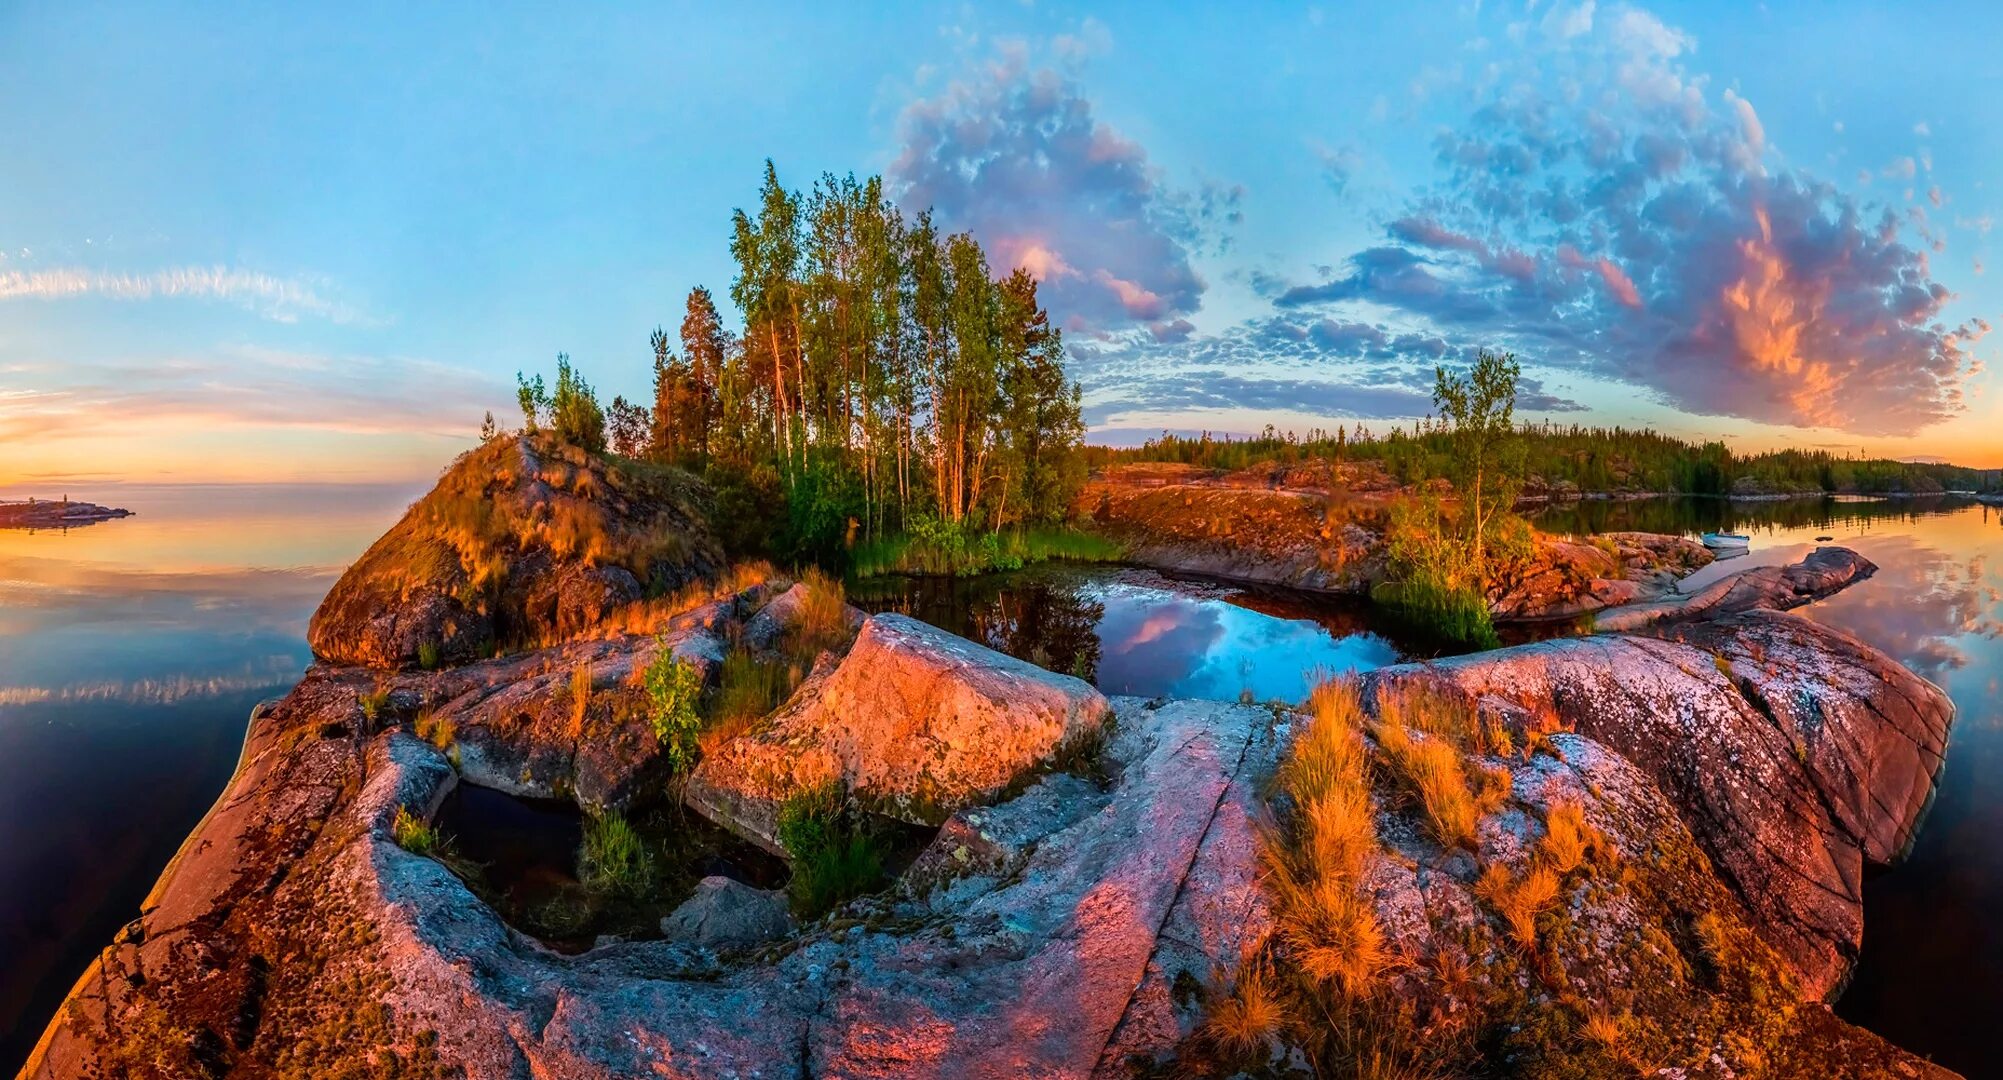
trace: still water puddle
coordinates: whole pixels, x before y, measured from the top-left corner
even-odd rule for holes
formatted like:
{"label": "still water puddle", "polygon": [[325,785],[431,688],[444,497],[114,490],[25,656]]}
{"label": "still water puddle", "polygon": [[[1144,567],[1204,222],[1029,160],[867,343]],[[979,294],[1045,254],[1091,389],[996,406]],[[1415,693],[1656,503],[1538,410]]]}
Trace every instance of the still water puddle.
{"label": "still water puddle", "polygon": [[1151,571],[1127,568],[1049,565],[973,579],[877,579],[850,587],[851,600],[869,611],[899,611],[1043,667],[1087,678],[1107,694],[1193,698],[1299,702],[1320,679],[1395,663],[1408,656],[1366,605],[1338,598],[1314,598],[1172,577]]}

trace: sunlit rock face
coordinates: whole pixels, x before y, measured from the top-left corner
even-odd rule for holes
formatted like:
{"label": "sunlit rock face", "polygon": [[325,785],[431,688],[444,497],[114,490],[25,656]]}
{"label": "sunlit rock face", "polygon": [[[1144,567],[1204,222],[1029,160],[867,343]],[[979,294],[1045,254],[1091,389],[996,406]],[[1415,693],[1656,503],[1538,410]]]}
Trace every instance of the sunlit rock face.
{"label": "sunlit rock face", "polygon": [[307,637],[315,655],[330,662],[388,667],[475,659],[502,645],[546,645],[579,636],[631,602],[716,576],[725,561],[701,513],[708,496],[699,481],[678,472],[615,461],[535,436],[498,438],[468,453],[343,575],[312,618]]}
{"label": "sunlit rock face", "polygon": [[1808,996],[1821,999],[1840,987],[1857,953],[1863,930],[1861,886],[1865,865],[1894,863],[1911,844],[1943,759],[1954,707],[1939,689],[1847,634],[1795,617],[1759,608],[1710,620],[1661,623],[1658,637],[1611,635],[1561,640],[1373,672],[1364,678],[1372,686],[1441,679],[1495,708],[1554,721],[1626,758],[1669,798],[1709,858],[1749,912],[1756,931],[1785,959]]}
{"label": "sunlit rock face", "polygon": [[1083,680],[1053,673],[900,615],[871,616],[840,665],[808,681],[786,707],[703,761],[687,784],[686,801],[720,824],[774,851],[782,851],[777,836],[778,807],[791,795],[836,783],[874,811],[919,824],[938,824],[955,810],[992,797],[1061,750],[1093,735],[1108,714],[1105,697]]}

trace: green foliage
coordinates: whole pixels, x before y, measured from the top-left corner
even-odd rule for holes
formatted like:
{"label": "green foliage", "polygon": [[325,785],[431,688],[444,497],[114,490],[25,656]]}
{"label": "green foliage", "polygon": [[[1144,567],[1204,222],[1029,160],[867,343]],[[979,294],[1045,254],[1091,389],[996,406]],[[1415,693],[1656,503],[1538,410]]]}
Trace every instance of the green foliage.
{"label": "green foliage", "polygon": [[815,917],[846,901],[880,886],[885,877],[882,856],[874,836],[846,809],[843,790],[837,783],[832,783],[794,793],[780,805],[777,834],[792,860],[792,875],[789,886],[796,909],[805,917]]}
{"label": "green foliage", "polygon": [[539,373],[531,379],[518,372],[518,403],[524,415],[526,431],[536,433],[546,425],[562,441],[589,451],[602,453],[606,448],[606,417],[591,387],[571,365],[568,355],[559,353],[557,364],[557,377],[554,390],[550,391]]}
{"label": "green foliage", "polygon": [[427,671],[436,669],[440,663],[441,655],[441,649],[438,643],[431,641],[419,643],[417,657],[420,668]]}
{"label": "green foliage", "polygon": [[853,553],[852,572],[858,579],[888,574],[959,576],[1014,569],[1042,561],[1116,562],[1124,558],[1124,549],[1117,543],[1094,534],[1067,528],[1013,529],[998,533],[973,533],[963,526],[929,517],[918,517],[908,532],[892,535],[858,545]]}
{"label": "green foliage", "polygon": [[578,858],[579,880],[593,892],[631,898],[643,895],[651,889],[655,878],[654,860],[640,834],[620,814],[608,813],[587,819]]}
{"label": "green foliage", "polygon": [[392,837],[397,844],[405,850],[418,855],[430,855],[441,848],[440,838],[434,827],[423,817],[413,813],[406,806],[399,806],[392,822]]}
{"label": "green foliage", "polygon": [[657,652],[643,672],[643,685],[651,706],[650,719],[669,767],[676,773],[685,772],[695,764],[702,725],[696,706],[702,689],[701,675],[693,665],[676,657],[665,637],[657,639]]}

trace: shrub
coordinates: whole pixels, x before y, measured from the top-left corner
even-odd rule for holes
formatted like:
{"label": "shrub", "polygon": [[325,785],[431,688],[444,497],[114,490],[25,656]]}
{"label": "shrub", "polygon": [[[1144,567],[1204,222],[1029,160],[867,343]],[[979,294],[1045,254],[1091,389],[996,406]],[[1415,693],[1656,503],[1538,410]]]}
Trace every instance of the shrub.
{"label": "shrub", "polygon": [[639,833],[622,817],[612,812],[587,819],[578,858],[579,880],[593,892],[631,897],[643,895],[651,888],[654,880],[654,866],[652,857]]}
{"label": "shrub", "polygon": [[873,835],[846,810],[841,785],[831,782],[790,795],[781,805],[778,817],[778,836],[792,860],[792,877],[788,885],[797,911],[813,918],[848,900],[879,887],[884,877],[882,858]]}
{"label": "shrub", "polygon": [[441,655],[440,646],[435,642],[427,641],[419,644],[417,653],[418,665],[424,670],[434,670],[439,666]]}
{"label": "shrub", "polygon": [[666,639],[658,638],[656,654],[643,671],[643,684],[651,706],[651,724],[671,770],[679,774],[693,767],[697,758],[702,724],[697,711],[697,703],[702,687],[701,675],[693,665],[676,657]]}
{"label": "shrub", "polygon": [[1115,542],[1088,532],[1065,528],[1019,529],[996,533],[973,533],[964,526],[929,517],[916,518],[906,533],[859,544],[852,554],[852,572],[860,578],[899,573],[932,576],[967,576],[982,573],[1018,569],[1031,563],[1053,560],[1088,562],[1116,562],[1124,558],[1125,550]]}
{"label": "shrub", "polygon": [[408,807],[399,806],[392,823],[392,838],[403,849],[417,855],[431,855],[440,848],[440,839],[434,827],[424,818],[411,812]]}

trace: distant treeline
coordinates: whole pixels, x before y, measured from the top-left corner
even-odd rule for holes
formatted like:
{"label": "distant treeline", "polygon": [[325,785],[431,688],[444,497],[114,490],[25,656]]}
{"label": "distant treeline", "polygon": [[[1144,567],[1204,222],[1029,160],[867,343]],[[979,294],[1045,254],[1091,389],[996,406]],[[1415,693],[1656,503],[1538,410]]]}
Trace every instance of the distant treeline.
{"label": "distant treeline", "polygon": [[[1828,492],[1868,494],[2003,490],[2003,470],[1839,456],[1825,451],[1786,450],[1738,456],[1721,442],[1693,442],[1648,429],[1525,424],[1518,427],[1516,445],[1523,455],[1528,491],[1570,485],[1583,492],[1652,492],[1712,495]],[[1421,421],[1410,429],[1400,426],[1380,433],[1363,426],[1282,434],[1269,427],[1260,436],[1245,438],[1164,434],[1136,448],[1085,447],[1092,467],[1115,463],[1176,462],[1233,470],[1268,462],[1292,463],[1312,459],[1379,462],[1394,479],[1409,484],[1450,474],[1452,435],[1438,422]]]}

